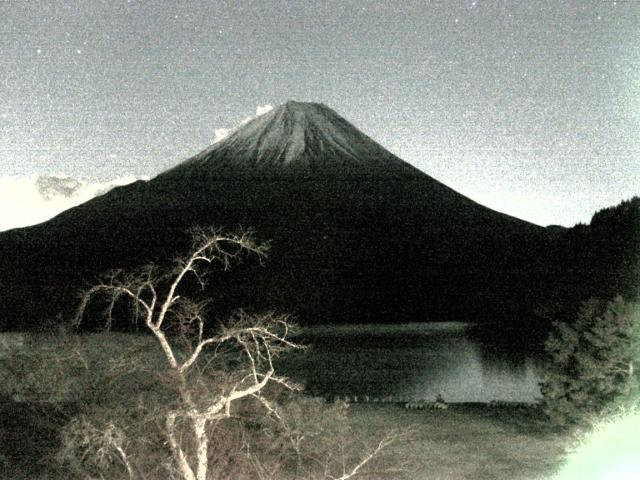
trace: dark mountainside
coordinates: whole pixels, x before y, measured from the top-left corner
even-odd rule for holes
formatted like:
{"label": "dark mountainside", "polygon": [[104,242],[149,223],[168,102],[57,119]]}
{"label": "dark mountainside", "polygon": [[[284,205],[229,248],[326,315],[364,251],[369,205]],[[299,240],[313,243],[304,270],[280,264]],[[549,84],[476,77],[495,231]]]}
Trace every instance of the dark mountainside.
{"label": "dark mountainside", "polygon": [[573,230],[546,229],[491,210],[468,199],[394,156],[324,105],[290,102],[249,122],[226,139],[150,181],[120,187],[68,211],[43,224],[0,234],[0,289],[5,297],[0,306],[0,324],[3,329],[36,328],[63,313],[64,318],[76,307],[78,288],[92,283],[101,271],[169,260],[189,245],[185,231],[193,225],[218,226],[228,230],[252,227],[260,240],[269,240],[272,248],[265,268],[250,259],[228,272],[212,274],[208,291],[215,314],[223,315],[233,308],[270,309],[294,313],[302,324],[460,320],[523,324],[538,320],[533,313],[562,287],[567,269],[564,261]]}

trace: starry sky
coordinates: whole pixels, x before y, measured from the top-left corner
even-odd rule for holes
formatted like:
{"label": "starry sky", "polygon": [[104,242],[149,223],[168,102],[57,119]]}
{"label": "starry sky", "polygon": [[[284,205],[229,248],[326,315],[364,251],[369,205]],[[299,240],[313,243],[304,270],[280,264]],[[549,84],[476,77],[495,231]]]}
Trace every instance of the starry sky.
{"label": "starry sky", "polygon": [[445,184],[487,206],[541,225],[587,223],[594,211],[640,193],[640,1],[574,0],[435,0],[384,2],[349,0],[315,2],[254,0],[216,1],[92,0],[76,1],[0,0],[0,229],[40,221],[111,186],[153,176],[206,148],[226,129],[236,128],[244,119],[291,99],[325,103],[389,150]]}

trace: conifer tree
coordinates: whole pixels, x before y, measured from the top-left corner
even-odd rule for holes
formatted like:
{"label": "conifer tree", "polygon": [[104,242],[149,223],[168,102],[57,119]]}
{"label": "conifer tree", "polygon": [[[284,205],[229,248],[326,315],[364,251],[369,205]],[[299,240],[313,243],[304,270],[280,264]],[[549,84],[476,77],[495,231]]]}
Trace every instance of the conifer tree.
{"label": "conifer tree", "polygon": [[620,296],[607,303],[594,298],[583,302],[573,323],[554,322],[552,331],[545,343],[547,361],[542,377],[541,388],[543,409],[552,422],[558,425],[581,422],[601,413],[608,407],[622,403],[638,404],[640,349],[640,304],[625,302]]}

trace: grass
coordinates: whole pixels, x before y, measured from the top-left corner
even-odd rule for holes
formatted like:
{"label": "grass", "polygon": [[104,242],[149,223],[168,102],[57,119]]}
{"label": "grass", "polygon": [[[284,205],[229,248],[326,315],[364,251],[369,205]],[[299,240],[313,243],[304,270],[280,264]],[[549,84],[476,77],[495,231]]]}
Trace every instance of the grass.
{"label": "grass", "polygon": [[548,479],[556,472],[563,461],[565,451],[572,442],[572,434],[553,432],[540,427],[538,409],[503,406],[496,407],[478,404],[451,404],[447,410],[406,410],[399,405],[373,404],[351,404],[349,416],[353,428],[372,440],[390,429],[406,429],[412,432],[409,439],[391,447],[386,456],[398,460],[404,466],[393,478],[400,480],[487,480]]}
{"label": "grass", "polygon": [[73,406],[68,404],[64,405],[17,403],[6,399],[0,399],[0,479],[5,480],[35,480],[54,479],[53,475],[59,475],[52,467],[56,453],[59,447],[59,432],[69,415],[73,414]]}
{"label": "grass", "polygon": [[[391,446],[374,466],[385,472],[379,478],[405,480],[493,480],[542,479],[549,478],[561,465],[565,450],[572,441],[571,435],[546,431],[539,428],[537,409],[466,404],[452,405],[447,410],[407,410],[396,404],[350,404],[349,417],[352,427],[372,443],[392,429],[411,430],[409,437]],[[49,408],[4,400],[0,405],[0,479],[70,479],[69,475],[55,470],[55,464],[51,459],[58,446],[57,430],[71,407]]]}

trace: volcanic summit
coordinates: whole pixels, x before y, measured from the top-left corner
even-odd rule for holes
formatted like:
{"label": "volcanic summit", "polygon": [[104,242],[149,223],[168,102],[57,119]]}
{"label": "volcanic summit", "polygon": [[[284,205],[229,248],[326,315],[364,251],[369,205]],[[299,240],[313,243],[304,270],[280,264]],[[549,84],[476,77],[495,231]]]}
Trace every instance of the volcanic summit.
{"label": "volcanic summit", "polygon": [[399,159],[325,105],[312,103],[289,102],[248,122],[230,136],[148,182],[139,182],[118,188],[63,213],[43,224],[0,234],[0,284],[15,299],[2,305],[29,305],[24,312],[0,312],[0,318],[42,318],[72,307],[77,290],[103,271],[170,259],[189,244],[185,231],[195,225],[220,227],[227,230],[252,227],[260,240],[269,240],[272,247],[266,267],[246,263],[231,271],[213,275],[208,293],[220,314],[233,308],[272,309],[294,313],[302,323],[393,322],[441,320],[510,321],[522,319],[543,292],[545,281],[542,261],[548,236],[545,229],[483,207]]}
{"label": "volcanic summit", "polygon": [[213,178],[260,178],[293,177],[299,179],[338,178],[380,178],[403,177],[420,175],[419,171],[395,156],[364,134],[324,104],[289,101],[283,105],[254,119],[228,137],[168,172],[167,176],[198,173]]}

